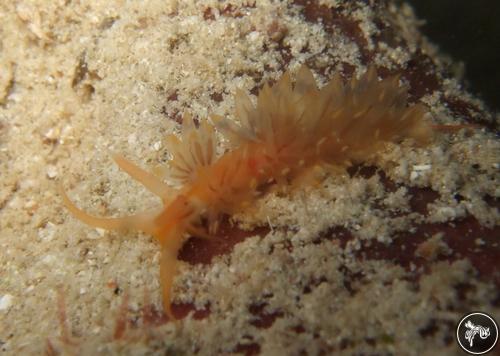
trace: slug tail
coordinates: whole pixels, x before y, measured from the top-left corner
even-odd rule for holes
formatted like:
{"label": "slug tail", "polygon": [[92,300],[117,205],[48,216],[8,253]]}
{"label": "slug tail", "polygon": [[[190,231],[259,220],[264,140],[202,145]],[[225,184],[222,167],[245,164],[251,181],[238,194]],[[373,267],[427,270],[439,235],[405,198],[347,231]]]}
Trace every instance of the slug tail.
{"label": "slug tail", "polygon": [[439,131],[445,133],[455,133],[463,129],[467,129],[472,130],[481,128],[479,127],[481,126],[474,124],[453,124],[449,125],[445,124],[433,124],[432,127],[434,130]]}
{"label": "slug tail", "polygon": [[149,234],[154,234],[157,230],[154,223],[154,219],[157,215],[157,211],[149,211],[130,216],[119,218],[103,218],[94,216],[87,213],[76,206],[69,198],[61,186],[60,191],[65,207],[78,219],[84,223],[91,226],[108,230],[136,229]]}

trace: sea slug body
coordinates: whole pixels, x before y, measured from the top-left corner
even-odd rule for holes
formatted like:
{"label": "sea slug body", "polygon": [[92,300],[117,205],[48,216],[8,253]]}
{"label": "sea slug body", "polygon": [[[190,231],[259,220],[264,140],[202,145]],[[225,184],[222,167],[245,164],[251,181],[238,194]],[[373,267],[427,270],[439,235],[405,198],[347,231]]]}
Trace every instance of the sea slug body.
{"label": "sea slug body", "polygon": [[[172,318],[171,306],[171,289],[176,270],[178,252],[189,234],[214,237],[221,214],[234,214],[255,199],[263,185],[271,182],[280,185],[296,182],[305,183],[312,166],[343,167],[362,162],[389,142],[398,142],[408,138],[419,144],[425,144],[432,138],[434,129],[427,119],[427,111],[422,104],[407,106],[407,93],[405,88],[399,85],[399,78],[394,76],[379,81],[375,68],[371,67],[359,78],[345,84],[337,73],[325,87],[318,89],[312,73],[305,65],[298,71],[294,85],[288,72],[272,87],[266,84],[258,95],[256,107],[245,93],[238,91],[235,97],[235,116],[240,123],[216,116],[211,116],[211,122],[202,119],[197,127],[189,115],[184,115],[181,136],[170,135],[167,139],[172,157],[167,166],[168,175],[178,182],[178,187],[169,186],[159,177],[143,170],[120,156],[113,157],[119,166],[164,201],[162,210],[120,218],[101,218],[92,216],[76,207],[62,191],[64,204],[75,217],[92,226],[107,229],[134,229],[143,231],[154,236],[161,247],[160,274],[165,312]],[[216,153],[217,142],[215,128],[231,142],[231,149],[218,157]],[[208,233],[203,226],[203,221],[208,221]]]}

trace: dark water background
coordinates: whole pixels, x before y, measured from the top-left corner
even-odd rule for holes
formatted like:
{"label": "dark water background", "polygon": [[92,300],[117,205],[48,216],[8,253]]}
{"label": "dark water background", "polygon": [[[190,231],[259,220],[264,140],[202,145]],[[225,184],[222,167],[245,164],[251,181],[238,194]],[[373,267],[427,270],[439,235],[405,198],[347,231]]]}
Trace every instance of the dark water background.
{"label": "dark water background", "polygon": [[408,0],[415,10],[418,17],[426,21],[421,30],[445,53],[451,56],[454,60],[464,62],[465,66],[465,87],[472,92],[483,99],[492,110],[500,113],[500,0]]}

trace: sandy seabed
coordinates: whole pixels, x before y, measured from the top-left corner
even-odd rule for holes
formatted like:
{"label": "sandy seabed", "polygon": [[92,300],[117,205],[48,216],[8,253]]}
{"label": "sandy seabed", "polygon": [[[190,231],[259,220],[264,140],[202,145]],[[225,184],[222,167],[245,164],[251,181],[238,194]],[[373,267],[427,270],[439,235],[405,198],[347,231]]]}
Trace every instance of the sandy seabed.
{"label": "sandy seabed", "polygon": [[[461,354],[453,336],[456,324],[467,311],[481,310],[499,317],[499,161],[498,119],[484,108],[483,103],[463,90],[452,63],[421,35],[411,8],[388,1],[202,1],[92,2],[94,1],[3,1],[0,6],[0,349],[3,354],[222,354],[397,354]],[[221,230],[222,247],[191,239],[181,253],[182,266],[175,282],[174,310],[181,320],[173,324],[162,317],[158,275],[159,249],[151,237],[137,233],[106,232],[88,227],[67,213],[57,190],[62,183],[77,205],[98,216],[121,216],[156,206],[159,202],[115,166],[109,152],[119,152],[142,167],[152,169],[168,160],[163,137],[177,131],[184,111],[203,118],[212,113],[234,118],[234,92],[239,88],[256,95],[262,84],[279,78],[285,70],[295,71],[305,62],[323,85],[338,71],[347,80],[364,72],[368,64],[375,64],[381,77],[400,73],[402,83],[409,87],[410,101],[426,104],[436,124],[473,123],[477,128],[438,136],[430,146],[417,148],[407,142],[391,146],[364,164],[327,177],[320,187],[307,187],[291,192],[270,192],[250,209],[228,219]]]}

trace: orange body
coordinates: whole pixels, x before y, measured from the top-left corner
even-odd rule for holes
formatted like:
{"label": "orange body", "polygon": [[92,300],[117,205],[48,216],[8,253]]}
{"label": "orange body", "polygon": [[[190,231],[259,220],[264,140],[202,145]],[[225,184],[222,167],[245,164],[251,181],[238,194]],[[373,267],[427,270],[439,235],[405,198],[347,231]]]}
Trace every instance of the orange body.
{"label": "orange body", "polygon": [[[62,191],[63,200],[69,211],[82,221],[92,226],[108,229],[134,229],[143,231],[154,236],[160,245],[162,254],[160,265],[164,309],[171,318],[171,290],[177,262],[177,255],[188,233],[212,239],[221,214],[232,214],[254,200],[259,193],[258,189],[267,183],[285,184],[304,175],[315,165],[330,165],[343,166],[360,162],[384,146],[385,142],[396,142],[409,137],[418,143],[428,142],[434,130],[425,118],[426,110],[422,105],[406,106],[406,89],[400,87],[395,77],[379,81],[373,67],[360,78],[344,84],[337,74],[321,91],[317,88],[312,74],[305,66],[298,71],[296,83],[292,86],[288,72],[274,87],[265,86],[259,94],[256,108],[243,92],[236,93],[236,113],[241,125],[218,117],[212,117],[216,127],[234,146],[220,157],[216,156],[216,138],[214,126],[205,121],[196,126],[189,116],[184,117],[181,139],[174,135],[167,137],[172,155],[168,171],[180,184],[178,190],[163,182],[162,178],[145,171],[120,156],[114,156],[115,161],[126,172],[163,200],[164,206],[159,210],[122,218],[101,218],[92,216],[76,207]],[[202,225],[202,218],[207,219],[209,226],[208,233]]]}

